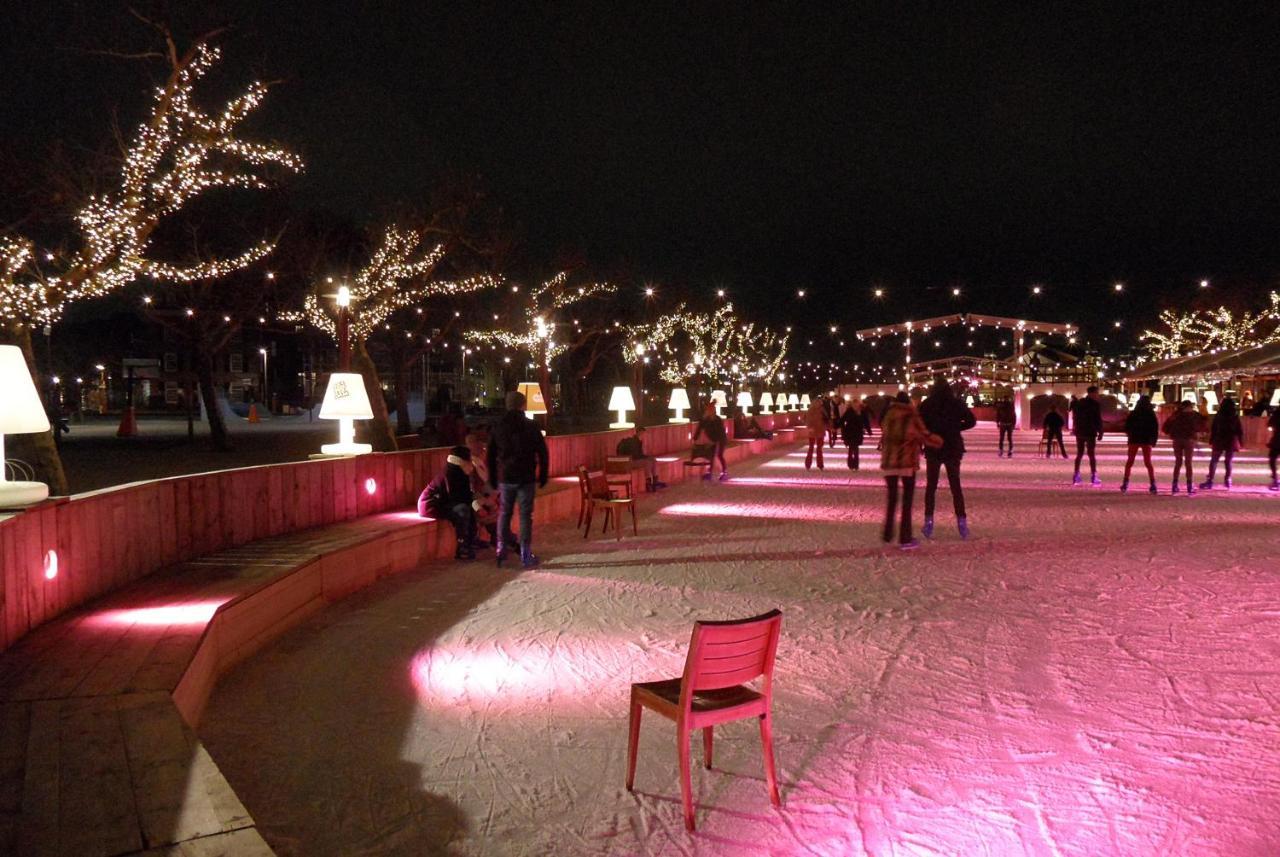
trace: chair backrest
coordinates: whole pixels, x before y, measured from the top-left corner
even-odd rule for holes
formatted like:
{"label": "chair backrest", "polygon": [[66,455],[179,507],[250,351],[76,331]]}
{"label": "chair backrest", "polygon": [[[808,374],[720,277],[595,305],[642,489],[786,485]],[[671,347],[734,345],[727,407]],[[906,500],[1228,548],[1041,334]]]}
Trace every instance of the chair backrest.
{"label": "chair backrest", "polygon": [[722,621],[698,621],[694,625],[682,683],[681,704],[688,711],[693,691],[723,688],[743,684],[763,675],[765,679],[765,695],[769,696],[782,615],[781,610],[775,609],[764,614],[746,619]]}
{"label": "chair backrest", "polygon": [[611,456],[606,458],[604,472],[607,474],[629,474],[630,472],[632,459],[628,457],[616,456]]}
{"label": "chair backrest", "polygon": [[587,474],[587,492],[588,496],[598,499],[612,499],[612,493],[604,472],[596,471]]}
{"label": "chair backrest", "polygon": [[584,499],[588,498],[589,475],[585,466],[579,465],[577,469],[578,471],[578,481],[580,492],[580,497]]}

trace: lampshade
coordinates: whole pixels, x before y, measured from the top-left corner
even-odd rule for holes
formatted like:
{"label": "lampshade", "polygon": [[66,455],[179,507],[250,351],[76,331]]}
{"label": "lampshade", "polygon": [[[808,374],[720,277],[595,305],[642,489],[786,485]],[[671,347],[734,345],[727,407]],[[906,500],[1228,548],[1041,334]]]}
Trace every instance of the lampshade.
{"label": "lampshade", "polygon": [[671,409],[678,410],[691,409],[691,404],[687,391],[683,388],[672,388],[671,395],[668,406]]}
{"label": "lampshade", "polygon": [[806,408],[810,405],[811,401],[810,396],[806,393],[801,396],[799,400],[799,406]]}
{"label": "lampshade", "polygon": [[608,408],[611,411],[634,410],[636,406],[634,400],[630,387],[626,386],[617,386],[613,388]]}
{"label": "lampshade", "polygon": [[1268,404],[1272,407],[1280,407],[1280,388],[1277,388],[1273,393]]}
{"label": "lampshade", "polygon": [[788,401],[792,409],[800,405],[801,399],[794,393],[789,394]]}
{"label": "lampshade", "polygon": [[739,407],[748,408],[752,407],[753,403],[753,397],[749,391],[744,390],[737,393],[736,403]]}
{"label": "lampshade", "polygon": [[776,406],[780,412],[787,410],[788,404],[787,394],[783,393],[777,393],[774,399]]}
{"label": "lampshade", "polygon": [[764,391],[761,395],[759,403],[762,409],[766,411],[772,407],[774,403],[773,396],[770,392]]}
{"label": "lampshade", "polygon": [[2,345],[0,349],[0,403],[0,434],[15,434],[44,432],[51,428],[20,347],[12,345]]}
{"label": "lampshade", "polygon": [[524,395],[526,403],[525,413],[530,416],[548,413],[542,391],[538,382],[521,382],[516,389]]}
{"label": "lampshade", "polygon": [[366,392],[362,375],[358,373],[331,373],[319,415],[320,419],[373,419],[373,414],[368,396]]}

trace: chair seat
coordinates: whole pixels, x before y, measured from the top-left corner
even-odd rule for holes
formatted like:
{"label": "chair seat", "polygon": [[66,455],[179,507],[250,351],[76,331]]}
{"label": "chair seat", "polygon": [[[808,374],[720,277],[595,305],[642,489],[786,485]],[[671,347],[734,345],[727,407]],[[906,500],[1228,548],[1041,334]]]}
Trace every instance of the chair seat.
{"label": "chair seat", "polygon": [[[694,692],[690,708],[694,712],[707,712],[733,708],[762,700],[763,695],[742,684],[726,688],[699,690]],[[680,697],[682,678],[636,683],[632,685],[634,691],[642,695],[649,695],[671,706],[678,706]]]}

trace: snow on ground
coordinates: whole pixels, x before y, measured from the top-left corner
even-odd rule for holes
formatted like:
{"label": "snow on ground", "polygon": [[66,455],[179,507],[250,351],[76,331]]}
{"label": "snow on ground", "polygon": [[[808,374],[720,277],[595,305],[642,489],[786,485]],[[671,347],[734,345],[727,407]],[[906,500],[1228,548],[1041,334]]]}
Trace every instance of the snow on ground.
{"label": "snow on ground", "polygon": [[[995,458],[993,431],[971,431],[965,470],[973,540],[959,542],[945,487],[939,493],[938,537],[913,554],[883,547],[877,538],[883,491],[870,445],[862,472],[848,472],[839,451],[811,473],[794,450],[742,466],[728,484],[682,484],[641,505],[640,538],[582,540],[569,524],[540,530],[543,571],[525,574],[497,571],[488,563],[433,568],[387,581],[318,615],[228,676],[216,692],[200,734],[271,844],[283,855],[486,854],[1264,855],[1280,853],[1280,576],[1275,560],[1280,497],[1261,489],[1266,462],[1248,450],[1236,470],[1237,489],[1189,498],[1118,493],[1121,446],[1105,442],[1101,489],[1069,487],[1069,462],[1033,460],[1026,442],[1012,461]],[[785,614],[777,666],[775,714],[783,809],[769,806],[754,723],[719,727],[714,771],[694,770],[698,832],[682,828],[672,724],[649,712],[643,726],[635,794],[624,790],[628,683],[679,674],[693,620],[748,616],[779,605]],[[1171,464],[1167,447],[1156,459],[1163,493]]]}

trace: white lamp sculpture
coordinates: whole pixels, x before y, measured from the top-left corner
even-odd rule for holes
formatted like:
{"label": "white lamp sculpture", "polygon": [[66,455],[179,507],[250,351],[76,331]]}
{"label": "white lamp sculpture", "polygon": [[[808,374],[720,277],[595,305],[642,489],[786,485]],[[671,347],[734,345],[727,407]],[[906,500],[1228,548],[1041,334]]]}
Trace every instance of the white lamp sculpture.
{"label": "white lamp sculpture", "polygon": [[355,443],[354,419],[373,419],[373,414],[362,375],[358,373],[336,372],[331,374],[319,415],[321,419],[339,419],[339,443],[322,445],[321,452],[326,455],[358,455],[372,452],[372,445]]}
{"label": "white lamp sculpture", "polygon": [[524,395],[526,404],[525,413],[528,418],[533,419],[538,415],[549,413],[544,398],[539,382],[522,382],[518,384],[517,391]]}
{"label": "white lamp sculpture", "polygon": [[797,394],[793,393],[789,395],[788,399],[790,407],[790,410],[795,411],[800,405],[800,400]]}
{"label": "white lamp sculpture", "polygon": [[806,393],[801,396],[799,400],[799,404],[801,408],[807,409],[811,403],[810,396]]}
{"label": "white lamp sculpture", "polygon": [[669,423],[676,424],[687,424],[690,420],[684,416],[684,411],[691,408],[690,400],[686,389],[682,388],[672,388],[671,395],[668,407],[676,412],[676,416],[669,419]]}
{"label": "white lamp sculpture", "polygon": [[636,405],[630,388],[626,386],[615,386],[613,390],[607,410],[618,412],[618,421],[610,424],[611,429],[625,429],[634,427],[634,424],[626,420],[626,411],[635,409]]}
{"label": "white lamp sculpture", "polygon": [[722,409],[727,407],[727,396],[725,391],[721,390],[713,390],[711,393],[711,400],[714,405],[717,416],[723,416]]}
{"label": "white lamp sculpture", "polygon": [[773,397],[771,393],[767,391],[761,393],[760,402],[760,411],[761,415],[769,415],[772,413]]}
{"label": "white lamp sculpture", "polygon": [[1210,414],[1216,413],[1219,408],[1219,401],[1216,392],[1212,390],[1207,390],[1201,393]]}
{"label": "white lamp sculpture", "polygon": [[737,394],[736,401],[737,406],[741,409],[743,416],[751,416],[750,410],[753,405],[753,399],[751,393],[746,390],[742,390]]}
{"label": "white lamp sculpture", "polygon": [[1269,404],[1272,407],[1280,407],[1280,386],[1275,390],[1274,390],[1270,399]]}
{"label": "white lamp sculpture", "polygon": [[51,428],[27,366],[22,350],[15,345],[2,345],[0,349],[0,508],[16,508],[28,506],[42,501],[48,497],[48,485],[38,482],[8,480],[4,462],[4,434],[41,433]]}

